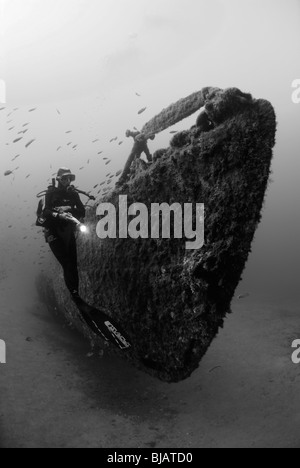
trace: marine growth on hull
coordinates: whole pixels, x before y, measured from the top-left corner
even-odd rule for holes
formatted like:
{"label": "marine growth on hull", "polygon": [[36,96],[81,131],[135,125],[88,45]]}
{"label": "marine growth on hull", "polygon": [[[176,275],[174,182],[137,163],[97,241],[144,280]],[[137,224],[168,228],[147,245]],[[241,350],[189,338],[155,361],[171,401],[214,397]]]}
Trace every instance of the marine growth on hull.
{"label": "marine growth on hull", "polygon": [[[155,152],[152,165],[136,164],[126,178],[107,194],[103,201],[113,203],[118,214],[120,196],[127,196],[128,205],[142,202],[148,209],[150,226],[151,206],[155,203],[179,204],[184,208],[185,204],[205,204],[205,228],[204,245],[197,249],[186,249],[187,238],[155,239],[151,238],[99,239],[96,232],[98,220],[96,205],[90,212],[87,221],[91,235],[78,240],[79,265],[82,297],[96,308],[101,308],[126,330],[133,347],[124,355],[136,365],[163,381],[176,382],[189,377],[199,364],[230,310],[230,305],[248,258],[256,229],[261,218],[261,212],[268,183],[276,130],[276,117],[272,105],[267,101],[255,98],[236,89],[205,88],[169,106],[147,123],[141,131],[147,135],[158,133],[195,113],[195,125],[191,128],[175,134],[170,142],[170,147]],[[69,299],[55,266],[47,279],[46,293],[52,295],[60,310],[94,341],[93,333],[89,333],[78,318],[78,312]]]}

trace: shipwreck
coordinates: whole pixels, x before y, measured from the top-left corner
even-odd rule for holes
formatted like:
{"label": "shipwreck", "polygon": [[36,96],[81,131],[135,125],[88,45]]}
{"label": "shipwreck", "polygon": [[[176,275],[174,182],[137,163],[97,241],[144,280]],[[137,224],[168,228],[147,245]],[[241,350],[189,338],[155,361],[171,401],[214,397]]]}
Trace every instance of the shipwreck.
{"label": "shipwreck", "polygon": [[[230,306],[247,261],[256,230],[259,223],[269,178],[276,131],[276,116],[272,106],[267,100],[257,99],[235,88],[223,89],[208,87],[176,102],[149,121],[142,130],[145,134],[158,133],[195,113],[195,125],[191,128],[177,133],[172,137],[169,147],[156,151],[153,164],[146,168],[138,163],[127,181],[109,192],[102,200],[118,206],[120,195],[126,195],[129,203],[142,203],[149,207],[154,203],[205,204],[205,242],[201,249],[189,250],[185,248],[186,239],[120,239],[100,239],[95,232],[98,221],[96,204],[90,211],[87,220],[91,235],[78,239],[79,268],[81,283],[81,295],[88,303],[104,310],[126,330],[133,344],[132,349],[123,357],[153,376],[167,382],[176,382],[188,378],[197,367],[231,311]],[[102,340],[95,337],[82,322],[62,280],[61,268],[54,260],[45,281],[40,281],[40,289],[44,296],[97,346],[103,346]],[[196,123],[196,114],[204,105],[211,125],[204,129]]]}

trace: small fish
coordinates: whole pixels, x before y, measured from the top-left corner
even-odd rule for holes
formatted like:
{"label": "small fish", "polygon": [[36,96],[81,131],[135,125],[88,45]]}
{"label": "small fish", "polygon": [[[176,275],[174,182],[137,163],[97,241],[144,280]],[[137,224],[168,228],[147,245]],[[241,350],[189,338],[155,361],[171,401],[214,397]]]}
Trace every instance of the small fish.
{"label": "small fish", "polygon": [[33,112],[38,108],[33,108],[29,110],[29,112]]}
{"label": "small fish", "polygon": [[11,129],[10,127],[8,131],[10,131],[14,129],[16,127],[11,127]]}
{"label": "small fish", "polygon": [[61,146],[57,148],[57,151],[59,151],[62,147]]}
{"label": "small fish", "polygon": [[13,161],[17,159],[19,156],[20,158],[20,155],[16,155],[12,160]]}
{"label": "small fish", "polygon": [[98,184],[93,187],[95,189],[100,185]]}
{"label": "small fish", "polygon": [[0,111],[2,111],[6,109],[6,107],[2,107],[1,109],[0,107]]}
{"label": "small fish", "polygon": [[83,167],[82,167],[78,170],[83,170],[85,168]]}
{"label": "small fish", "polygon": [[4,176],[6,176],[6,177],[14,173],[12,172],[14,171],[8,170],[6,172],[5,170]]}
{"label": "small fish", "polygon": [[61,113],[57,108],[56,110],[59,115],[61,115]]}
{"label": "small fish", "polygon": [[70,142],[66,145],[69,146],[73,143],[71,142]]}
{"label": "small fish", "polygon": [[116,173],[116,177],[118,177],[120,174],[121,176],[122,170],[121,170]]}
{"label": "small fish", "polygon": [[87,162],[88,165],[90,162],[90,158]]}
{"label": "small fish", "polygon": [[22,125],[24,126],[23,127],[27,126],[31,123],[26,123]]}
{"label": "small fish", "polygon": [[123,143],[123,141],[120,141],[119,144],[120,147]]}
{"label": "small fish", "polygon": [[23,137],[21,137],[16,139],[12,142],[15,143],[16,143],[23,139]]}
{"label": "small fish", "polygon": [[178,131],[170,131],[170,134],[174,134],[178,133]]}
{"label": "small fish", "polygon": [[222,368],[221,366],[217,366],[209,370],[209,373],[211,373],[215,370]]}
{"label": "small fish", "polygon": [[140,94],[136,92],[136,94],[135,92],[136,96],[141,97],[141,95]]}
{"label": "small fish", "polygon": [[31,175],[32,174],[28,174],[25,179],[28,179]]}
{"label": "small fish", "polygon": [[104,152],[102,151],[101,151],[96,154],[100,155]]}
{"label": "small fish", "polygon": [[93,143],[95,143],[99,141],[99,139],[97,139],[92,142]]}
{"label": "small fish", "polygon": [[143,108],[138,111],[138,115],[140,115],[146,111],[147,109],[147,107]]}
{"label": "small fish", "polygon": [[248,297],[251,295],[248,293],[244,293],[246,294],[239,295],[238,298],[239,299],[243,299]]}
{"label": "small fish", "polygon": [[33,139],[29,141],[25,146],[27,148],[36,140],[34,139]]}
{"label": "small fish", "polygon": [[111,160],[110,160],[106,162],[105,165],[107,165],[111,163]]}
{"label": "small fish", "polygon": [[67,134],[72,133],[72,130],[70,130],[68,131],[64,132]]}

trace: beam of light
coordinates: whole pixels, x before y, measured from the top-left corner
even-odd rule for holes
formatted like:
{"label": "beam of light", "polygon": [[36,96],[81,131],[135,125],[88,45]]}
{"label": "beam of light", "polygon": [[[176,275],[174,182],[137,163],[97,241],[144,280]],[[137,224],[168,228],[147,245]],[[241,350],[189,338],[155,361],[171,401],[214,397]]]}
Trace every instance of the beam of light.
{"label": "beam of light", "polygon": [[89,232],[88,231],[87,227],[85,225],[81,224],[79,230],[80,228],[80,232],[85,233]]}

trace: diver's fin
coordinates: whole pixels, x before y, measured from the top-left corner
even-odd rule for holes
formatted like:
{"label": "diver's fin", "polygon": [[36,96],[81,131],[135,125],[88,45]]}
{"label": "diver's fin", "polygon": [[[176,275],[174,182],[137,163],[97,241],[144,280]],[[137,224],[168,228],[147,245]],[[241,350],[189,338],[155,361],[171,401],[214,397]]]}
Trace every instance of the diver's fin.
{"label": "diver's fin", "polygon": [[94,308],[85,303],[82,299],[78,297],[74,301],[76,305],[81,313],[81,315],[85,322],[93,332],[107,341],[109,341],[119,348],[121,350],[127,350],[132,347],[129,337],[127,335],[115,321],[105,313],[102,311]]}

